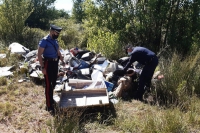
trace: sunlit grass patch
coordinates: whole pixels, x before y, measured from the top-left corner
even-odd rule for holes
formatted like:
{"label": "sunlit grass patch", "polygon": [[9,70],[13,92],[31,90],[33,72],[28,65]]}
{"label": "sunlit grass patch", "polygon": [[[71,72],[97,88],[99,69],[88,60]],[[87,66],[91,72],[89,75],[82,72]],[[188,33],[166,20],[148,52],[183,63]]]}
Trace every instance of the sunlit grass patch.
{"label": "sunlit grass patch", "polygon": [[173,53],[171,58],[167,59],[163,60],[165,61],[160,62],[159,67],[162,72],[164,76],[164,78],[157,85],[157,89],[156,87],[157,93],[157,99],[159,103],[165,106],[171,106],[171,104],[176,105],[174,106],[179,105],[183,110],[188,108],[189,103],[186,103],[190,97],[191,97],[196,94],[199,95],[200,93],[200,75],[200,70],[199,63],[198,63],[200,59],[200,52],[195,55],[188,55],[188,57],[184,59],[179,55],[177,53]]}
{"label": "sunlit grass patch", "polygon": [[0,86],[4,86],[7,85],[7,78],[5,77],[0,77]]}
{"label": "sunlit grass patch", "polygon": [[5,67],[8,62],[8,59],[6,58],[0,58],[0,67]]}
{"label": "sunlit grass patch", "polygon": [[200,128],[200,99],[194,96],[195,97],[192,97],[190,101],[191,101],[191,103],[186,113],[184,114],[186,114],[185,117],[187,118],[188,124],[189,122],[191,126],[192,124],[195,128],[196,127]]}
{"label": "sunlit grass patch", "polygon": [[29,91],[29,89],[32,89],[30,88],[26,88],[24,87],[20,89],[20,94],[23,95],[28,95]]}
{"label": "sunlit grass patch", "polygon": [[15,92],[13,91],[8,94],[10,95],[6,95],[9,97],[7,97],[10,102],[16,101]]}
{"label": "sunlit grass patch", "polygon": [[17,107],[13,104],[8,102],[4,102],[0,103],[0,112],[5,116],[9,116],[13,113],[16,108]]}
{"label": "sunlit grass patch", "polygon": [[156,107],[144,106],[143,110],[139,109],[136,105],[135,109],[127,111],[126,109],[121,109],[121,111],[118,111],[117,116],[117,117],[115,120],[114,126],[119,130],[121,130],[125,132],[132,132],[143,133],[162,132],[167,132],[165,133],[172,132],[182,132],[180,133],[188,132],[187,121],[184,116],[185,116],[178,108],[176,109],[166,109],[168,110],[159,109]]}
{"label": "sunlit grass patch", "polygon": [[7,89],[8,91],[12,91],[18,89],[19,87],[16,83],[12,83],[8,85],[7,84]]}
{"label": "sunlit grass patch", "polygon": [[2,86],[4,87],[0,87],[0,96],[7,93],[7,89],[6,86]]}
{"label": "sunlit grass patch", "polygon": [[163,122],[161,123],[163,126],[162,130],[166,132],[175,132],[186,133],[188,132],[187,121],[185,118],[185,114],[182,112],[177,108],[172,108],[174,109],[170,109],[166,111],[164,111],[164,113],[163,117],[161,117]]}
{"label": "sunlit grass patch", "polygon": [[56,110],[56,114],[53,120],[54,121],[49,120],[45,123],[49,126],[50,131],[55,132],[65,133],[78,132],[80,127],[79,128],[79,124],[81,120],[81,116],[84,110],[70,109],[65,110],[67,109],[62,109],[60,110]]}

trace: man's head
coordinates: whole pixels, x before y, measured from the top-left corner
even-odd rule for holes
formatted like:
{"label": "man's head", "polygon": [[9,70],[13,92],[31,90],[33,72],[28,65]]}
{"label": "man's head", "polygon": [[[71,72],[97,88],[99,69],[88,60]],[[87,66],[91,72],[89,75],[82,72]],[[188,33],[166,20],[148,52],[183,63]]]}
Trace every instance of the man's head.
{"label": "man's head", "polygon": [[52,39],[57,39],[62,29],[62,28],[55,25],[50,25],[50,31]]}
{"label": "man's head", "polygon": [[133,48],[134,47],[130,44],[129,43],[126,47],[125,45],[125,50],[126,54],[128,54],[132,52]]}
{"label": "man's head", "polygon": [[79,51],[77,47],[75,48],[71,48],[70,51],[75,57],[77,55]]}

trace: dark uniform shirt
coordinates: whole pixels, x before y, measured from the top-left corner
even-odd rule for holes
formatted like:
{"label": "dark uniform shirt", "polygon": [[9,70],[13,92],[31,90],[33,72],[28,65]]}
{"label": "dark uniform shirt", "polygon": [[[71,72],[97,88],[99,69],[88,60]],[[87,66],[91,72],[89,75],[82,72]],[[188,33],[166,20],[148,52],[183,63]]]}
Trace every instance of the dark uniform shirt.
{"label": "dark uniform shirt", "polygon": [[51,39],[50,35],[49,35],[45,37],[39,42],[39,47],[45,48],[43,53],[43,57],[48,58],[57,58],[58,56],[57,52],[58,48],[58,44],[57,40]]}
{"label": "dark uniform shirt", "polygon": [[149,62],[150,62],[152,58],[156,56],[155,53],[148,49],[144,47],[133,47],[133,50],[131,54],[130,58],[128,62],[124,68],[125,71],[130,67],[132,63],[136,61],[143,65],[145,65]]}

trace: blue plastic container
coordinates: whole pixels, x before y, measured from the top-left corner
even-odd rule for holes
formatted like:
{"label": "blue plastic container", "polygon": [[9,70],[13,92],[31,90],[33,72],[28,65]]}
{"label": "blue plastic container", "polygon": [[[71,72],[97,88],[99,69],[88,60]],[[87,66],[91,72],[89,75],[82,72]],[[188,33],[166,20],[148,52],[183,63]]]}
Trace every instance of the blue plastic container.
{"label": "blue plastic container", "polygon": [[114,86],[114,84],[110,82],[106,81],[105,82],[108,92],[111,91],[112,91],[112,90]]}
{"label": "blue plastic container", "polygon": [[85,62],[85,61],[80,59],[80,64],[78,68],[80,69],[89,68],[89,64]]}

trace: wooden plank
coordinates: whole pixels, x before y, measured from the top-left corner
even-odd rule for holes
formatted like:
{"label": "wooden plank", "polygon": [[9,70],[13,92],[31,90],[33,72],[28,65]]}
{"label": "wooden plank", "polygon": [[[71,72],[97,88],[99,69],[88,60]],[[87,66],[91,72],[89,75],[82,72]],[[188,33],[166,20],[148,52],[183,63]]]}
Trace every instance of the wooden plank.
{"label": "wooden plank", "polygon": [[109,98],[106,92],[101,93],[103,92],[96,94],[98,93],[88,91],[88,93],[84,93],[84,94],[79,92],[78,90],[76,93],[68,93],[66,92],[61,94],[60,103],[60,107],[65,107],[63,108],[72,107],[91,106],[98,105],[96,106],[101,105],[105,105],[109,104]]}

